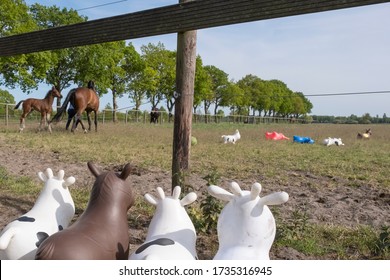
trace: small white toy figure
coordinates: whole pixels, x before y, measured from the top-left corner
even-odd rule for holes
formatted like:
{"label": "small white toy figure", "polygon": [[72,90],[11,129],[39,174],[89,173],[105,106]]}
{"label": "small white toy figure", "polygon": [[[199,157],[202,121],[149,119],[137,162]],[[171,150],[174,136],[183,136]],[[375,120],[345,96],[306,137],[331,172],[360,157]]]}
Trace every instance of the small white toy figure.
{"label": "small white toy figure", "polygon": [[222,135],[221,137],[223,140],[224,144],[231,143],[235,144],[241,137],[239,130],[237,129],[233,135]]}
{"label": "small white toy figure", "polygon": [[273,193],[260,198],[261,186],[259,183],[254,183],[250,191],[242,191],[237,182],[232,182],[230,186],[231,193],[217,186],[213,185],[208,187],[208,191],[211,195],[224,201],[228,201],[220,214],[217,227],[219,244],[219,249],[213,259],[216,260],[269,260],[269,253],[275,237],[276,229],[275,219],[267,205],[275,205],[285,203],[289,197],[287,193],[283,192]]}
{"label": "small white toy figure", "polygon": [[75,183],[75,177],[69,177],[64,180],[64,171],[60,170],[57,176],[53,176],[53,171],[49,168],[43,173],[39,171],[38,176],[45,184],[32,209],[17,219],[8,224],[1,233],[0,240],[0,258],[3,260],[10,260],[25,259],[34,260],[36,251],[39,245],[49,236],[67,227],[71,221],[75,213],[75,208],[74,203],[68,188],[71,185]]}
{"label": "small white toy figure", "polygon": [[156,210],[149,226],[147,236],[145,241],[134,253],[130,254],[129,259],[134,260],[193,260],[197,259],[196,247],[196,234],[194,226],[184,207],[197,199],[197,196],[193,191],[180,200],[179,198],[181,190],[180,186],[175,186],[172,197],[166,197],[162,188],[157,187],[158,198],[146,193],[145,197],[146,201],[155,206]]}
{"label": "small white toy figure", "polygon": [[323,143],[324,145],[329,146],[333,145],[340,146],[344,145],[344,144],[341,139],[342,138],[333,138],[329,137],[325,139],[324,138]]}

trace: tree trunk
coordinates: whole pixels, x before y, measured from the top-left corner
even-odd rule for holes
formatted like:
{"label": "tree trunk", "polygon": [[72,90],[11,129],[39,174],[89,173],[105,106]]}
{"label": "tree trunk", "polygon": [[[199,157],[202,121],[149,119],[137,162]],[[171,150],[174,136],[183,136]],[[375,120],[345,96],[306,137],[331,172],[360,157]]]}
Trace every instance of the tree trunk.
{"label": "tree trunk", "polygon": [[116,90],[114,89],[112,90],[113,104],[113,108],[112,115],[114,124],[115,123],[117,122],[117,118],[116,114],[117,108]]}
{"label": "tree trunk", "polygon": [[[192,113],[194,89],[194,85],[196,62],[196,31],[187,31],[178,33],[177,40],[177,53],[176,76],[176,92],[179,94],[176,100],[175,105],[174,123],[173,144],[172,171],[172,191],[175,186],[185,186],[184,176],[190,167],[190,157],[192,118]],[[178,2],[190,2],[187,0],[181,0]]]}

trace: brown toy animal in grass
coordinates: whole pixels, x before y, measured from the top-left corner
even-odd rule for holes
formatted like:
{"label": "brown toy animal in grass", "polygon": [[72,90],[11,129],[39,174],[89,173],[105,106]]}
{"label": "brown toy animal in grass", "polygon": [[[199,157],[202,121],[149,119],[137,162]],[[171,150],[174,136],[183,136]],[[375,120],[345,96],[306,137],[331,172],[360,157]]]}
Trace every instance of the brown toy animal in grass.
{"label": "brown toy animal in grass", "polygon": [[132,168],[128,163],[120,174],[115,173],[114,171],[104,172],[99,171],[93,163],[88,162],[88,166],[91,172],[96,178],[87,208],[74,224],[64,230],[52,235],[42,242],[37,251],[35,258],[45,260],[103,260],[128,259],[129,249],[129,239],[128,230],[127,213],[134,202],[134,197],[131,185],[125,180],[131,172]]}
{"label": "brown toy animal in grass", "polygon": [[372,134],[370,127],[369,129],[366,129],[364,133],[358,133],[357,135],[357,139],[370,139],[370,138]]}

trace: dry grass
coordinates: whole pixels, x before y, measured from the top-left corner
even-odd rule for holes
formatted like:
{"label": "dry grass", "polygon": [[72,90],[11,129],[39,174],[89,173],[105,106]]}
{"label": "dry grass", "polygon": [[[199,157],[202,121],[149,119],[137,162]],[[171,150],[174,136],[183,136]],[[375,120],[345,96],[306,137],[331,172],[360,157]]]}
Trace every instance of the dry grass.
{"label": "dry grass", "polygon": [[[192,134],[198,139],[198,144],[191,148],[191,172],[205,176],[215,173],[223,177],[232,179],[259,178],[277,175],[283,178],[288,172],[301,171],[309,172],[317,176],[340,177],[350,181],[363,180],[373,185],[389,188],[390,180],[387,173],[390,168],[390,126],[384,125],[371,125],[374,134],[372,139],[367,141],[355,139],[357,132],[365,130],[366,126],[358,125],[341,125],[325,124],[299,125],[291,124],[287,125],[267,124],[260,125],[226,124],[194,124]],[[50,135],[46,132],[40,133],[34,133],[34,128],[27,129],[24,133],[6,132],[9,143],[34,150],[41,150],[57,153],[62,161],[86,161],[91,160],[106,164],[131,162],[142,167],[155,166],[164,170],[170,170],[172,162],[172,143],[173,129],[172,124],[157,125],[133,124],[105,124],[100,126],[98,133],[92,132],[84,135],[80,130],[73,134],[64,131],[61,125],[54,127],[54,133]],[[264,136],[265,131],[275,131],[282,132],[292,139],[293,135],[309,136],[317,142],[313,145],[293,143],[292,141],[267,141]],[[240,131],[242,137],[236,145],[226,144],[221,144],[221,135],[233,133],[237,127]],[[328,136],[342,138],[346,146],[338,147],[334,146],[325,147],[319,143]]]}

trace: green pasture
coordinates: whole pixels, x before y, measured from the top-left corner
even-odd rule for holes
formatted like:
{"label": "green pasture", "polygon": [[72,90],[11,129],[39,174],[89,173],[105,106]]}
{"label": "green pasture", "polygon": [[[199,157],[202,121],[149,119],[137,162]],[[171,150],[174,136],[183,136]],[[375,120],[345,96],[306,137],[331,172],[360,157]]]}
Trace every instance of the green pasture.
{"label": "green pasture", "polygon": [[[357,132],[362,131],[367,127],[362,125],[306,124],[272,124],[250,125],[249,124],[193,124],[192,135],[197,138],[197,145],[191,148],[191,172],[206,176],[212,172],[228,179],[262,178],[277,175],[283,180],[284,175],[294,171],[305,171],[317,176],[342,177],[351,184],[362,181],[378,187],[389,188],[390,184],[388,173],[390,166],[390,125],[371,125],[374,137],[367,141],[355,139]],[[104,164],[124,164],[128,162],[144,167],[154,166],[169,171],[172,163],[173,124],[152,125],[146,124],[108,124],[99,124],[99,132],[82,133],[81,128],[73,134],[64,130],[62,124],[54,125],[52,135],[44,131],[36,134],[36,127],[29,126],[21,135],[16,124],[13,130],[8,127],[2,135],[8,143],[32,150],[56,153],[62,161],[79,162],[95,161]],[[240,129],[241,138],[236,145],[221,143],[221,134],[233,134],[235,129]],[[283,133],[292,140],[273,141],[266,140],[264,135],[265,131],[275,131]],[[321,143],[325,137],[341,137],[346,146],[339,146],[324,147]],[[293,135],[308,136],[315,140],[315,145],[292,143]]]}
{"label": "green pasture", "polygon": [[[281,190],[287,190],[295,174],[303,173],[315,177],[337,178],[329,181],[327,185],[322,185],[313,180],[311,188],[333,188],[342,181],[342,187],[355,187],[366,186],[382,189],[388,193],[390,186],[390,125],[286,124],[213,124],[193,123],[192,135],[197,138],[197,144],[191,148],[191,157],[189,174],[197,174],[211,183],[221,184],[228,179],[246,183],[241,187],[248,187],[255,181],[262,183],[265,191],[268,183],[278,184]],[[102,165],[120,165],[129,162],[143,168],[156,167],[170,172],[172,160],[173,123],[154,125],[141,123],[99,124],[99,131],[85,134],[79,128],[74,134],[64,131],[64,123],[54,125],[52,135],[45,131],[36,134],[36,127],[28,126],[23,133],[18,133],[18,125],[13,128],[0,128],[0,136],[8,144],[28,150],[56,153],[60,160],[66,162],[80,162],[95,161]],[[311,258],[352,259],[390,259],[389,240],[389,221],[385,221],[382,228],[363,226],[355,228],[328,225],[312,224],[303,210],[297,209],[288,220],[278,221],[278,234],[274,244],[275,248],[289,246]],[[214,212],[222,207],[219,202],[206,196],[189,210],[202,240],[215,230],[216,216]],[[19,180],[10,177],[5,170],[0,168],[0,188],[16,193],[21,192]],[[221,134],[233,134],[235,129],[240,129],[241,138],[236,145],[221,143]],[[266,140],[264,135],[267,130],[281,132],[292,139],[279,141]],[[346,145],[326,147],[320,144],[325,137],[340,137]],[[292,143],[293,135],[308,136],[315,140],[315,144],[306,144]],[[355,138],[357,134],[369,127],[373,130],[372,139],[366,141]],[[89,192],[80,189],[76,195],[75,202],[85,204],[88,200]],[[141,215],[152,215],[153,210],[141,201],[137,201]],[[279,215],[275,208],[275,216]]]}

